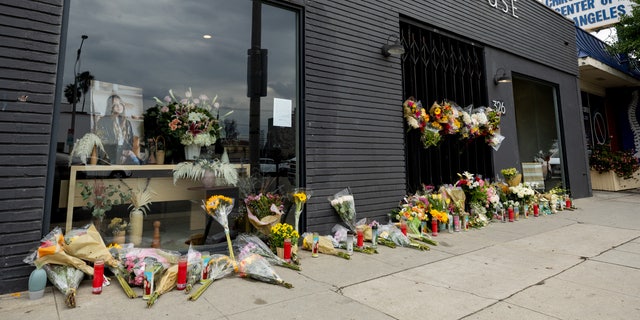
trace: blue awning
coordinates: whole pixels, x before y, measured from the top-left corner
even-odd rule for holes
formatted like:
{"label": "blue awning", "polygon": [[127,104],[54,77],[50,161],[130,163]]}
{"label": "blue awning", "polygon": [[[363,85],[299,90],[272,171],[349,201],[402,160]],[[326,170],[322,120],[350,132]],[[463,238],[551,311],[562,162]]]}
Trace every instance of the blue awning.
{"label": "blue awning", "polygon": [[627,54],[613,54],[607,51],[607,44],[596,37],[576,26],[577,54],[578,58],[590,57],[615,69],[637,79],[640,79],[640,66],[633,66],[628,58]]}

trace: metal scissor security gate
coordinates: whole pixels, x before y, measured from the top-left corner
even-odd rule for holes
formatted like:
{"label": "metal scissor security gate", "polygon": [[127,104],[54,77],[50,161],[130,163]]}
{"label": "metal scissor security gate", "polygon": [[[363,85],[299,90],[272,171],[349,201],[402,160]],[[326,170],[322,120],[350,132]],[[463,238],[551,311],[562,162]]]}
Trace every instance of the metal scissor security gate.
{"label": "metal scissor security gate", "polygon": [[[407,51],[402,57],[403,94],[405,99],[411,96],[422,101],[424,107],[428,110],[434,101],[441,101],[445,99],[455,102],[462,107],[472,105],[476,107],[485,106],[487,102],[486,85],[484,79],[484,61],[483,48],[466,41],[451,37],[433,29],[427,29],[403,21],[400,26],[401,32],[401,41]],[[443,184],[454,183],[458,178],[457,173],[467,171],[489,177],[494,177],[491,158],[491,149],[482,138],[471,140],[460,140],[457,135],[445,135],[439,146],[423,149],[418,130],[411,130],[406,137],[406,148],[408,192],[414,192],[420,189],[422,184],[437,186]]]}

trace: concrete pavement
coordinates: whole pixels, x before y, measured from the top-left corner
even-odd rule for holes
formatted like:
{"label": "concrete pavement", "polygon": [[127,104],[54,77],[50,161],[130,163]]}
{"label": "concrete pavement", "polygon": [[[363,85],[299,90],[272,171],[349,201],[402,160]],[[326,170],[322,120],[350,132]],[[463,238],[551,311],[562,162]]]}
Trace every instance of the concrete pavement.
{"label": "concrete pavement", "polygon": [[232,277],[217,280],[196,302],[187,301],[185,293],[173,291],[162,296],[150,310],[142,299],[128,300],[117,283],[105,288],[101,295],[91,295],[91,282],[85,279],[78,291],[76,309],[65,307],[62,294],[49,285],[43,299],[29,300],[27,292],[0,296],[0,318],[4,320],[21,319],[61,319],[169,318],[192,319],[203,317],[211,319],[536,319],[640,319],[640,189],[633,192],[594,192],[594,197],[575,200],[578,210],[505,223],[495,222],[482,229],[450,234],[442,232],[436,239],[441,243],[427,252],[406,248],[380,248],[377,255],[355,254],[351,261],[325,255],[313,259],[306,250],[301,253],[303,270],[299,272],[275,267],[281,277],[294,285],[293,289]]}

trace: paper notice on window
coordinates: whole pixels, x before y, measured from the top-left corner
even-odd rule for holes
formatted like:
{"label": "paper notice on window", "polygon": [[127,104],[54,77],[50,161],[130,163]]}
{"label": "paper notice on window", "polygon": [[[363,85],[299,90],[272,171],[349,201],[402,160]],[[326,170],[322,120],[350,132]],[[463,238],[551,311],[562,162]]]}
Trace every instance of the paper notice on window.
{"label": "paper notice on window", "polygon": [[287,99],[274,98],[273,109],[273,125],[281,127],[292,127],[292,101]]}

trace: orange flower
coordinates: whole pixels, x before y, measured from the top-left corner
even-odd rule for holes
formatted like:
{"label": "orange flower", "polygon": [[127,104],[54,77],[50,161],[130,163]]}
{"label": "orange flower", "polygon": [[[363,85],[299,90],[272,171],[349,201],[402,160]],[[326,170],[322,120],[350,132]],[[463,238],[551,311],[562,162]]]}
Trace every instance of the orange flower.
{"label": "orange flower", "polygon": [[180,126],[181,122],[178,118],[174,119],[169,123],[169,128],[170,126],[171,131],[173,131],[177,130]]}

